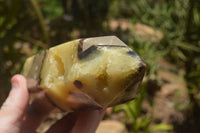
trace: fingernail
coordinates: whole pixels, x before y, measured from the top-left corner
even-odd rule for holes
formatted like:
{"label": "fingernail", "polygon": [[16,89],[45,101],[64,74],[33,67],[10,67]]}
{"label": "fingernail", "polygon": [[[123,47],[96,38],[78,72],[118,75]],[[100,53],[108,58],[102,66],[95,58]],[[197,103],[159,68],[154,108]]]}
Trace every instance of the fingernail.
{"label": "fingernail", "polygon": [[12,85],[12,89],[13,89],[16,88],[14,89],[18,88],[18,84],[15,82],[13,82]]}

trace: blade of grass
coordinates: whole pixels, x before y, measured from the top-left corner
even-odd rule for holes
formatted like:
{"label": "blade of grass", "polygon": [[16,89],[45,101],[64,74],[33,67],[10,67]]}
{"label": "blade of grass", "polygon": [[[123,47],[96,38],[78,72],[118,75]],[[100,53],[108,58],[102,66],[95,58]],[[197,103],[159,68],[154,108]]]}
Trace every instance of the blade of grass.
{"label": "blade of grass", "polygon": [[[33,9],[35,12],[37,17],[42,30],[44,37],[46,43],[49,44],[50,42],[48,31],[45,25],[45,21],[39,7],[38,3],[34,0],[30,0],[31,6],[32,4]],[[47,45],[46,47],[48,47]]]}
{"label": "blade of grass", "polygon": [[154,125],[154,126],[150,128],[151,133],[152,132],[159,131],[169,131],[173,130],[173,125],[161,123],[161,124]]}

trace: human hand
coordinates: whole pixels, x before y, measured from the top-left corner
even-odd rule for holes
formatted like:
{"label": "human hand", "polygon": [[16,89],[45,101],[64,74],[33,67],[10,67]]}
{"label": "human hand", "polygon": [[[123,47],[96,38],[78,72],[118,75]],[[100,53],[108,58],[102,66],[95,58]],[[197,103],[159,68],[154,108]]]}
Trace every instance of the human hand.
{"label": "human hand", "polygon": [[[33,102],[29,106],[29,90],[27,89],[27,85],[26,80],[23,76],[19,75],[15,75],[11,80],[12,86],[12,88],[8,97],[2,106],[0,110],[0,133],[36,133],[36,130],[42,122],[44,120],[45,120],[50,113],[55,107],[46,99],[45,94],[43,91],[39,92],[36,96]],[[101,110],[94,110],[92,111],[76,112],[70,113],[54,124],[47,132],[48,133],[94,133],[97,127],[103,116],[105,111]]]}

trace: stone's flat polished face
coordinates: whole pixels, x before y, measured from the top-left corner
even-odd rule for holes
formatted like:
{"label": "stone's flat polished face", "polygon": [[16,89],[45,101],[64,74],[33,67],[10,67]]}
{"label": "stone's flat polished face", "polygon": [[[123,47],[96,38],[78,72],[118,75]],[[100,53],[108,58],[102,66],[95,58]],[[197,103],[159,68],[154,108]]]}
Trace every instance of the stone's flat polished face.
{"label": "stone's flat polished face", "polygon": [[100,37],[88,38],[80,40],[80,44],[82,45],[83,51],[84,51],[94,45],[97,46],[108,46],[106,47],[112,46],[127,47],[127,45],[118,38],[115,36],[103,36],[105,37]]}
{"label": "stone's flat polished face", "polygon": [[39,79],[41,79],[40,86],[46,92],[48,97],[52,100],[52,102],[62,109],[66,111],[72,111],[105,108],[109,106],[113,106],[119,104],[132,100],[138,95],[139,89],[141,83],[145,72],[145,64],[137,54],[133,51],[125,44],[121,40],[114,36],[106,36],[104,37],[98,37],[82,39],[77,40],[62,44],[55,47],[51,48],[47,51],[45,55],[41,54],[43,59],[41,64],[41,58],[39,61],[38,56],[30,57],[26,62],[24,66],[24,72],[23,72],[25,76],[29,75],[29,79],[31,71],[37,72],[35,67],[41,67],[40,70],[42,71],[38,71]]}

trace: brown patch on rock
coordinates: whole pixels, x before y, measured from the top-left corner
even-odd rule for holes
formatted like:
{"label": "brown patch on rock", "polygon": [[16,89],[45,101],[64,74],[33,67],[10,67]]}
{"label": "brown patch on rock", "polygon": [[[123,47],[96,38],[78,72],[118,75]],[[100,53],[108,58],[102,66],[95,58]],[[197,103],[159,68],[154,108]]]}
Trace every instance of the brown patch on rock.
{"label": "brown patch on rock", "polygon": [[77,88],[81,89],[83,86],[82,82],[78,80],[76,80],[75,79],[74,84]]}
{"label": "brown patch on rock", "polygon": [[69,92],[69,96],[66,98],[66,102],[70,105],[71,105],[70,107],[72,111],[80,111],[87,110],[98,109],[102,109],[101,105],[100,105],[89,96],[83,92],[79,91],[75,90],[77,91],[73,91]]}

